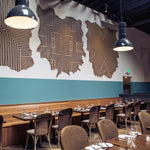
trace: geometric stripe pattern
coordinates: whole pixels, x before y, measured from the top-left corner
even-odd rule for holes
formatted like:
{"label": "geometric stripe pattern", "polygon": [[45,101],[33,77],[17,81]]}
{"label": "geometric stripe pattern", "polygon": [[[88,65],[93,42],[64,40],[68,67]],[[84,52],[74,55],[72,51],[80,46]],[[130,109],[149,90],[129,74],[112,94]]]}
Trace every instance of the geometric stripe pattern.
{"label": "geometric stripe pattern", "polygon": [[41,43],[37,51],[40,52],[41,58],[46,58],[49,62],[51,67],[51,71],[57,69],[58,71],[56,76],[58,77],[58,75],[62,72],[64,72],[70,75],[70,72],[77,72],[77,70],[80,70],[78,66],[83,64],[82,56],[85,56],[85,51],[84,53],[83,46],[82,37],[83,33],[81,29],[81,21],[76,21],[75,19],[68,17],[64,19],[60,19],[59,17],[55,15],[54,10],[51,8],[44,10],[42,10],[38,5],[37,9],[37,13],[40,20],[39,37],[41,41]]}
{"label": "geometric stripe pattern", "polygon": [[91,23],[88,21],[86,21],[87,27],[88,27],[87,40],[87,50],[89,51],[89,55],[90,61],[92,64],[94,74],[99,77],[104,76],[102,75],[109,77],[107,78],[111,78],[113,74],[118,66],[117,57],[118,59],[118,52],[113,51],[113,47],[116,41],[116,31],[105,28],[103,28],[99,27],[96,23]]}
{"label": "geometric stripe pattern", "polygon": [[0,66],[7,66],[14,70],[19,71],[26,69],[30,67],[34,64],[32,57],[31,59],[32,52],[30,48],[29,47],[29,40],[31,36],[31,30],[23,30],[11,28],[5,25],[4,21],[7,14],[11,8],[15,6],[15,0],[0,0]]}

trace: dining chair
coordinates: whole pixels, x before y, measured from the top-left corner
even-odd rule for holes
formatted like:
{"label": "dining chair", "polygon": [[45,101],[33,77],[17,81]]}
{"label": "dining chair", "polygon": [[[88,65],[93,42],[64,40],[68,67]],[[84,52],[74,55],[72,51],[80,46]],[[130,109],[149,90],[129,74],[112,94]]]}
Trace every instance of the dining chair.
{"label": "dining chair", "polygon": [[4,119],[3,121],[3,117],[4,116],[0,115],[0,146],[1,150],[2,150],[2,133],[3,123]]}
{"label": "dining chair", "polygon": [[119,118],[122,118],[125,122],[126,130],[127,128],[127,122],[129,118],[130,120],[131,125],[132,123],[132,119],[131,115],[132,117],[131,111],[132,113],[133,103],[131,102],[125,105],[125,113],[120,113],[116,115],[116,125],[118,125]]}
{"label": "dining chair", "polygon": [[134,125],[135,124],[136,118],[137,117],[139,112],[140,112],[141,104],[141,100],[137,100],[133,105],[134,111],[132,114],[133,114]]}
{"label": "dining chair", "polygon": [[148,101],[147,104],[147,111],[150,115],[150,101]]}
{"label": "dining chair", "polygon": [[82,128],[85,123],[88,127],[89,129],[89,136],[91,139],[91,129],[93,125],[97,125],[97,123],[99,120],[99,116],[100,106],[98,105],[96,106],[94,106],[90,108],[89,115],[89,119],[82,120],[81,123]]}
{"label": "dining chair", "polygon": [[138,113],[139,120],[141,129],[141,132],[144,134],[150,134],[150,114],[146,112],[142,111]]}
{"label": "dining chair", "polygon": [[27,130],[27,136],[25,150],[27,149],[29,138],[30,134],[32,136],[34,143],[34,150],[36,150],[36,145],[38,140],[41,136],[46,135],[49,145],[50,150],[52,149],[50,141],[51,124],[52,120],[52,115],[49,113],[42,113],[44,114],[40,114],[35,118],[34,123],[34,129],[31,129]]}
{"label": "dining chair", "polygon": [[56,130],[57,131],[58,139],[58,146],[59,148],[60,140],[60,131],[66,126],[71,125],[72,121],[72,115],[73,111],[72,108],[66,108],[68,109],[64,109],[59,112],[58,117],[58,124],[54,125],[52,125],[52,129]]}
{"label": "dining chair", "polygon": [[109,119],[113,121],[114,121],[114,104],[109,104],[106,108],[106,112],[105,116],[99,117],[100,120],[105,119]]}
{"label": "dining chair", "polygon": [[88,136],[86,131],[81,127],[76,125],[69,125],[71,126],[67,126],[63,128],[60,134],[60,141],[61,149],[64,150],[78,150],[85,149],[83,148],[89,145],[89,143]]}
{"label": "dining chair", "polygon": [[103,141],[109,140],[115,137],[118,137],[118,129],[115,123],[109,119],[103,119],[105,120],[100,120],[97,124],[98,130],[102,140]]}

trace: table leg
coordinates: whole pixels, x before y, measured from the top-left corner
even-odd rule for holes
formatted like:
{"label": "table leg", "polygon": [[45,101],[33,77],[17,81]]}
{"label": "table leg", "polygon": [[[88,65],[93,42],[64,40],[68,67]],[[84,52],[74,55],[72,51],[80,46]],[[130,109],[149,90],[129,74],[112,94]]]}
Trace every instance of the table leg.
{"label": "table leg", "polygon": [[[51,143],[56,144],[57,142],[55,136],[55,129],[52,129],[52,138]],[[55,117],[53,115],[52,124],[53,125],[55,125]]]}
{"label": "table leg", "polygon": [[84,118],[84,114],[85,113],[81,112],[81,122]]}

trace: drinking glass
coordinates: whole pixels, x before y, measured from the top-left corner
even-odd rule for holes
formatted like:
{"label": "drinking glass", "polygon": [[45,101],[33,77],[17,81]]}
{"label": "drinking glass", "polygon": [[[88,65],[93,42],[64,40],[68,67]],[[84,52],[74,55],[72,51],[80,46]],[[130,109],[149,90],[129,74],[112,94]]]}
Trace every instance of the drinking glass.
{"label": "drinking glass", "polygon": [[137,138],[137,134],[136,127],[132,125],[129,129],[128,131],[130,131],[127,133],[131,136],[128,137],[127,144],[131,149],[134,148],[136,148],[135,141],[136,136]]}
{"label": "drinking glass", "polygon": [[24,112],[24,109],[22,107],[21,109],[21,113],[23,116]]}
{"label": "drinking glass", "polygon": [[126,98],[125,100],[125,104],[128,104],[128,100]]}

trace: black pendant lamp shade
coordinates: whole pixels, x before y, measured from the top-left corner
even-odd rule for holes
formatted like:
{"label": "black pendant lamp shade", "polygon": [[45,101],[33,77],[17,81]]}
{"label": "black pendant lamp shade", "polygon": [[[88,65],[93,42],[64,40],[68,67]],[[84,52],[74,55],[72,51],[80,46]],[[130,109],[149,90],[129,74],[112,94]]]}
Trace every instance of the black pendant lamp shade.
{"label": "black pendant lamp shade", "polygon": [[20,29],[30,29],[35,28],[38,24],[37,19],[35,15],[31,9],[29,7],[29,1],[27,0],[16,0],[16,6],[10,10],[5,20],[5,24],[13,28]]}
{"label": "black pendant lamp shade", "polygon": [[115,51],[128,51],[133,49],[133,46],[131,42],[127,39],[126,30],[126,23],[124,22],[120,22],[119,25],[119,38],[115,45],[113,49]]}

